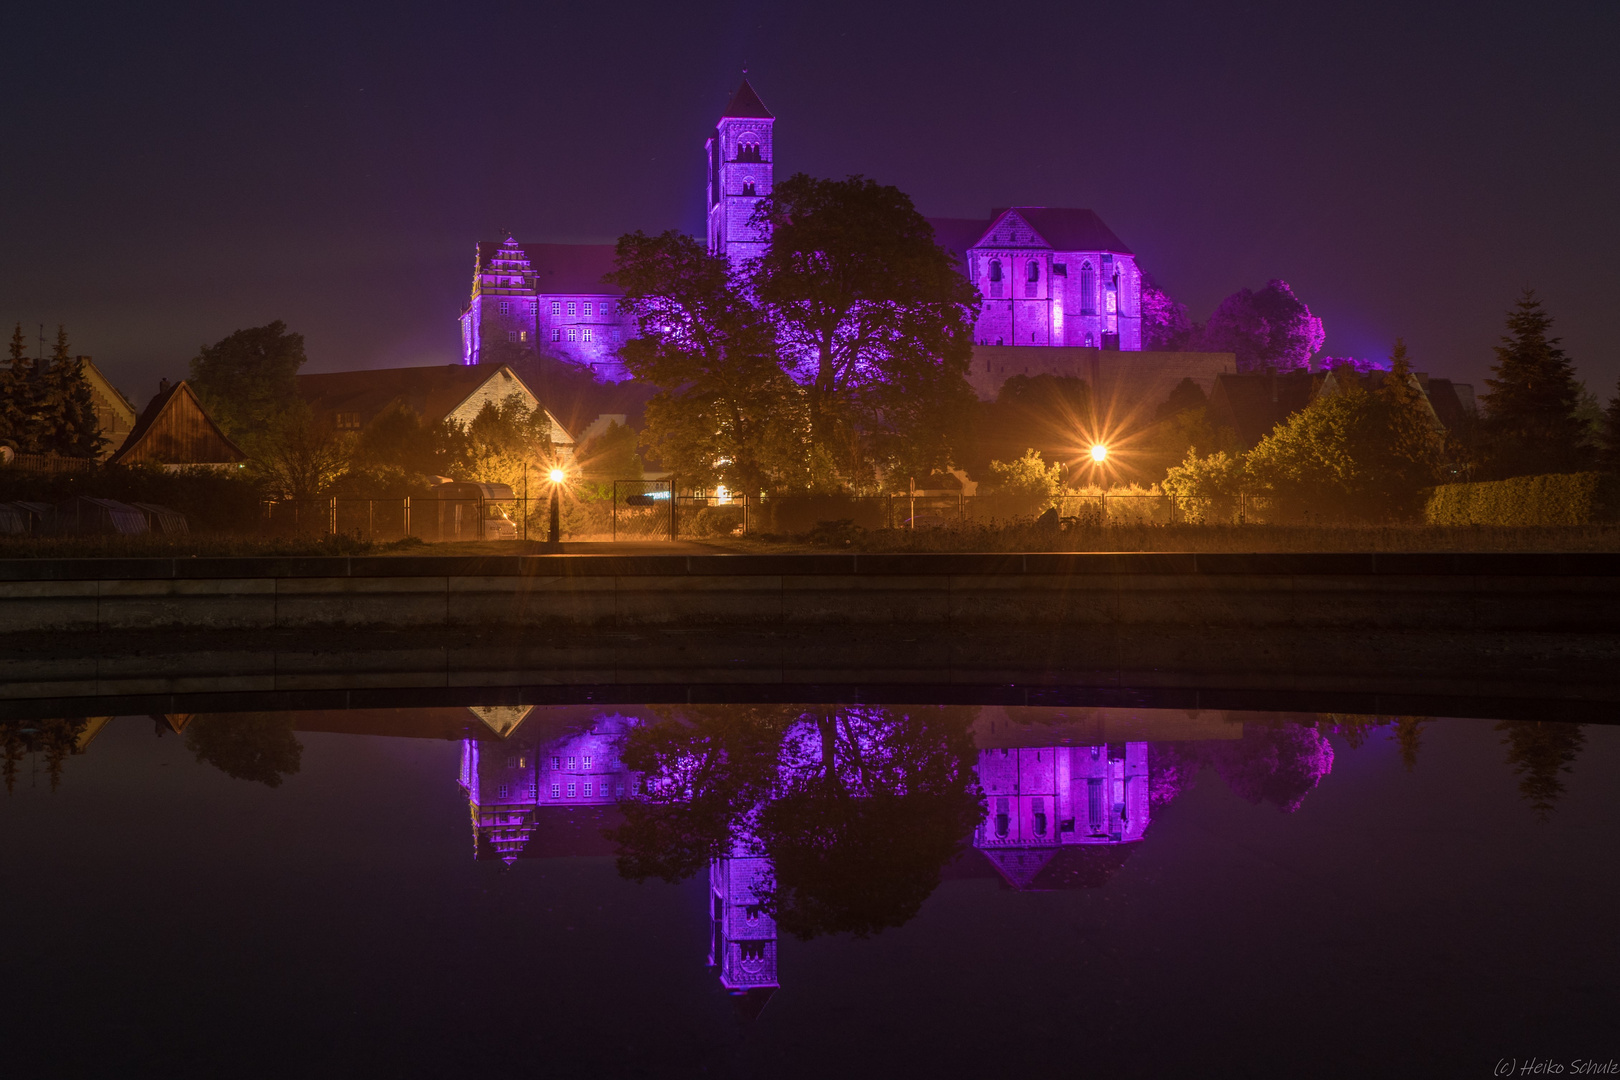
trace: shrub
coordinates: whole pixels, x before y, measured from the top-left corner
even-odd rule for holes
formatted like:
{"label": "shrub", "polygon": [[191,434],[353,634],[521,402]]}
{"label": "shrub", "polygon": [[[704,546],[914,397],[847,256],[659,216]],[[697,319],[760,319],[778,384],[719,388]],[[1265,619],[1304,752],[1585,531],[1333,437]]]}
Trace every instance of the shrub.
{"label": "shrub", "polygon": [[1620,478],[1600,473],[1588,472],[1520,477],[1506,480],[1442,485],[1433,489],[1425,505],[1425,521],[1432,525],[1542,526],[1551,525],[1585,525],[1620,520]]}

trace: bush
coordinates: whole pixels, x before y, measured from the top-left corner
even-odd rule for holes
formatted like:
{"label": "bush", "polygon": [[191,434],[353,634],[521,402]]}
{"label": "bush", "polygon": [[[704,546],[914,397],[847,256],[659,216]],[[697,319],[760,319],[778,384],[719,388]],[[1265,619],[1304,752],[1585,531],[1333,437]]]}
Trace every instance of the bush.
{"label": "bush", "polygon": [[1551,525],[1586,525],[1620,520],[1620,479],[1607,474],[1588,472],[1520,477],[1507,480],[1440,485],[1432,490],[1425,507],[1425,521],[1432,525],[1544,526]]}
{"label": "bush", "polygon": [[882,498],[860,498],[844,495],[789,495],[770,498],[766,503],[768,522],[761,531],[789,535],[802,535],[809,532],[822,522],[850,521],[854,527],[865,529],[881,529],[885,527],[889,500]]}
{"label": "bush", "polygon": [[740,503],[720,506],[705,506],[696,511],[683,513],[678,527],[683,534],[701,538],[729,536],[742,528],[744,510]]}

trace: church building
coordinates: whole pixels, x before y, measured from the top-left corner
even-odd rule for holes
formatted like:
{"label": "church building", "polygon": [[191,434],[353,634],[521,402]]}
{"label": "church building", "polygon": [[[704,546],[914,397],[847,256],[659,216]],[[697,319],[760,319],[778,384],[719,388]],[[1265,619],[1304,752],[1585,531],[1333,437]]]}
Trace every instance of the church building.
{"label": "church building", "polygon": [[[1091,210],[1023,206],[997,209],[984,219],[930,218],[937,238],[984,298],[974,340],[981,346],[1068,347],[1134,351],[1142,349],[1141,274],[1131,250]],[[522,242],[512,237],[477,243],[471,297],[461,316],[462,364],[514,362],[530,355],[555,355],[589,367],[601,380],[616,381],[630,377],[617,357],[618,346],[635,332],[619,291],[602,280],[614,265],[614,244],[576,245]],[[772,193],[774,178],[774,116],[744,79],[705,142],[707,239],[710,249],[738,266],[765,253],[770,233],[752,221],[757,205]]]}

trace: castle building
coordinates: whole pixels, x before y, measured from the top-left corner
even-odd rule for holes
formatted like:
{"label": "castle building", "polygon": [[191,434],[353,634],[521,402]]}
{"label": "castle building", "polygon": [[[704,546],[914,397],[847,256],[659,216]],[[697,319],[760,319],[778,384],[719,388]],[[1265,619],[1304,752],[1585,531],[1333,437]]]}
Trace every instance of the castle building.
{"label": "castle building", "polygon": [[[1066,347],[1134,351],[1142,349],[1141,274],[1132,251],[1089,209],[1020,206],[995,210],[985,219],[930,218],[936,237],[984,298],[974,338],[979,346]],[[635,323],[625,310],[621,291],[602,280],[615,264],[614,244],[574,245],[521,242],[509,234],[504,240],[478,242],[470,300],[460,316],[463,365],[513,362],[539,355],[554,355],[588,367],[602,380],[619,381],[630,377],[617,356],[618,346],[635,334]],[[711,252],[723,255],[736,267],[765,253],[770,231],[752,221],[757,206],[774,191],[774,117],[745,78],[705,142],[707,239]],[[987,379],[996,373],[988,360],[983,366]]]}
{"label": "castle building", "polygon": [[741,999],[737,1005],[745,1014],[756,1015],[779,985],[777,973],[777,933],[774,919],[764,911],[763,898],[772,888],[773,870],[770,858],[749,853],[738,843],[730,856],[710,860],[710,902],[711,944],[709,962],[727,993]]}

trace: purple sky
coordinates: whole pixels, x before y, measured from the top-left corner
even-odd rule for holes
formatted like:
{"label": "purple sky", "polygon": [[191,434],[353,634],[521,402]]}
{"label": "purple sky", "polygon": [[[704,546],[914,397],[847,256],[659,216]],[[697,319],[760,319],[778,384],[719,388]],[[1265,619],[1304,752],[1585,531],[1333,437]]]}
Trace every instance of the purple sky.
{"label": "purple sky", "polygon": [[1620,374],[1615,175],[1620,172],[1620,97],[1609,49],[1620,34],[1615,6],[1222,4],[791,4],[611,4],[216,6],[210,9],[37,5],[0,15],[9,71],[0,106],[0,319],[67,324],[76,350],[91,354],[140,403],[162,375],[180,375],[199,344],[280,317],[307,336],[311,370],[452,362],[475,240],[509,227],[525,239],[602,242],[632,229],[701,231],[702,140],[745,66],[778,121],[778,173],[865,174],[908,190],[924,213],[968,217],[1008,203],[1092,207],[1200,320],[1233,290],[1282,276],[1325,319],[1330,354],[1381,355],[1403,334],[1422,370],[1477,380],[1485,375],[1504,312],[1524,284],[1540,290],[1584,379],[1606,399]]}

